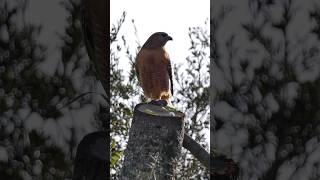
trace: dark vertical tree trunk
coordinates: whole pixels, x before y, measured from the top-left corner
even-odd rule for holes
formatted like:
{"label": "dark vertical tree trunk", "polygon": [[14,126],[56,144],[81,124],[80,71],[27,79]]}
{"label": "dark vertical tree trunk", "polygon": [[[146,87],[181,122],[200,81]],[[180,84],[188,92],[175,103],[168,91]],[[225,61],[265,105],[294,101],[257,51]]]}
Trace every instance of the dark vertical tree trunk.
{"label": "dark vertical tree trunk", "polygon": [[175,161],[179,155],[182,147],[184,132],[184,114],[180,112],[168,110],[160,106],[142,103],[137,105],[134,110],[134,115],[132,124],[129,135],[129,140],[124,155],[124,163],[121,172],[121,179],[124,180],[128,179],[129,180],[153,179],[170,180],[175,179],[175,175],[174,171],[176,162]]}

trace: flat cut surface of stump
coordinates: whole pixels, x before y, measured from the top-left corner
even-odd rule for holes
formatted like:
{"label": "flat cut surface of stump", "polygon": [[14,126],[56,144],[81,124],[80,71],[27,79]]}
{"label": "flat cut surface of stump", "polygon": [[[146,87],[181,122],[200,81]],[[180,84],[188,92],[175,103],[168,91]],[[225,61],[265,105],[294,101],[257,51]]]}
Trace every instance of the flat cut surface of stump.
{"label": "flat cut surface of stump", "polygon": [[135,109],[141,112],[152,115],[164,117],[180,117],[178,118],[184,117],[184,114],[182,112],[178,111],[171,107],[167,106],[163,107],[151,104],[147,104],[141,104],[137,105]]}

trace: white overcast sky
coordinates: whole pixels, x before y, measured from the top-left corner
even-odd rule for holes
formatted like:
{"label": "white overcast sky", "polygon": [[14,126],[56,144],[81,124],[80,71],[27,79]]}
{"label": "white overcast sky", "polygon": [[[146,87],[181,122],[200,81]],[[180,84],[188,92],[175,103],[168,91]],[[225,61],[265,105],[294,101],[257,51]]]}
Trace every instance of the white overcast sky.
{"label": "white overcast sky", "polygon": [[[188,48],[190,47],[190,43],[188,35],[188,31],[189,27],[200,26],[204,26],[205,21],[209,20],[210,12],[210,0],[182,0],[184,1],[173,0],[110,0],[110,8],[111,14],[110,21],[111,25],[116,23],[119,19],[125,10],[127,13],[126,21],[120,34],[127,37],[133,34],[133,28],[131,23],[131,19],[135,19],[135,24],[137,28],[138,35],[141,45],[143,44],[152,33],[161,31],[169,34],[174,40],[167,43],[166,48],[173,63],[182,63],[188,54]],[[209,31],[209,22],[207,25]]]}

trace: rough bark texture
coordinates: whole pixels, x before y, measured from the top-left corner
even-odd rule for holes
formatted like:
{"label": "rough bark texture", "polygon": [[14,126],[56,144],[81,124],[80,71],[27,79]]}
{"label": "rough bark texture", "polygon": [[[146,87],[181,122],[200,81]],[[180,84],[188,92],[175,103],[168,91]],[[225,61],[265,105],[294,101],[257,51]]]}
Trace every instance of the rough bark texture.
{"label": "rough bark texture", "polygon": [[182,147],[184,131],[184,114],[180,112],[173,112],[160,106],[142,103],[137,105],[134,110],[134,115],[132,124],[129,135],[129,139],[126,151],[125,150],[123,167],[121,173],[121,180],[131,180],[152,179],[171,180],[175,179],[174,171],[176,162],[175,159],[179,156]]}
{"label": "rough bark texture", "polygon": [[81,141],[78,146],[77,151],[74,168],[73,180],[106,180],[108,177],[108,162],[109,160],[107,154],[108,150],[107,145],[108,144],[106,139],[108,134],[105,132],[95,132],[85,136]]}

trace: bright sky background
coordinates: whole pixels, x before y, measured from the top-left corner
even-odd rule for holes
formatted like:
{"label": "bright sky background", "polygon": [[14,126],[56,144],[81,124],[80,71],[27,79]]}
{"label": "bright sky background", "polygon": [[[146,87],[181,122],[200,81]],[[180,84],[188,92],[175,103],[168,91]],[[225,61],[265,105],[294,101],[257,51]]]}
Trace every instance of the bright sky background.
{"label": "bright sky background", "polygon": [[[205,21],[210,19],[210,0],[182,0],[184,1],[171,0],[111,0],[110,5],[111,14],[110,21],[111,25],[116,23],[120,18],[123,12],[126,11],[127,13],[126,21],[120,34],[126,35],[128,33],[133,34],[134,30],[130,19],[134,19],[138,35],[141,45],[143,44],[152,33],[162,31],[168,33],[173,39],[173,41],[169,41],[166,45],[166,49],[168,52],[173,63],[182,63],[187,56],[188,50],[190,46],[190,41],[188,35],[188,31],[189,27],[204,26]],[[207,25],[209,31],[209,22]]]}

